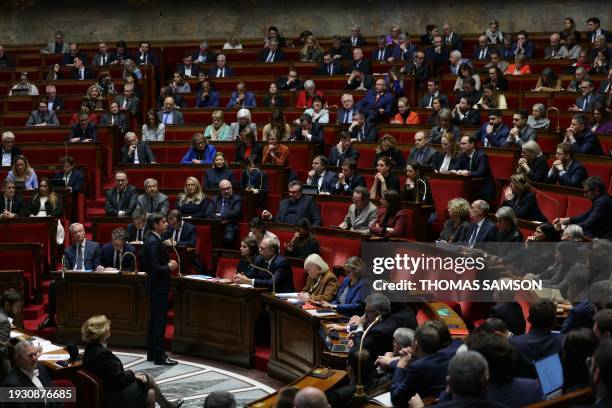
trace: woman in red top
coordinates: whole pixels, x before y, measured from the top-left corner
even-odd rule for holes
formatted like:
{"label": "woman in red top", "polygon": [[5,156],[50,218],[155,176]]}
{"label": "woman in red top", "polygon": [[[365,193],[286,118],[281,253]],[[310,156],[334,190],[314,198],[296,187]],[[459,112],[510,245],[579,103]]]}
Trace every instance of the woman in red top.
{"label": "woman in red top", "polygon": [[523,75],[531,73],[530,69],[530,65],[524,63],[526,58],[525,55],[521,54],[515,58],[515,64],[510,64],[506,70],[505,75]]}
{"label": "woman in red top", "polygon": [[316,90],[316,86],[313,80],[306,80],[304,83],[304,90],[300,92],[298,98],[296,106],[298,108],[311,108],[315,95],[319,95],[320,97],[324,98],[324,94],[322,91]]}
{"label": "woman in red top", "polygon": [[390,124],[409,124],[411,125],[416,124],[420,124],[420,116],[415,112],[411,112],[407,97],[402,97],[398,99],[397,105],[398,109],[398,113],[391,119]]}
{"label": "woman in red top", "polygon": [[370,228],[371,235],[382,237],[400,237],[405,236],[407,225],[407,211],[402,208],[399,192],[393,190],[387,190],[383,195],[381,202],[381,206],[378,210],[374,224]]}

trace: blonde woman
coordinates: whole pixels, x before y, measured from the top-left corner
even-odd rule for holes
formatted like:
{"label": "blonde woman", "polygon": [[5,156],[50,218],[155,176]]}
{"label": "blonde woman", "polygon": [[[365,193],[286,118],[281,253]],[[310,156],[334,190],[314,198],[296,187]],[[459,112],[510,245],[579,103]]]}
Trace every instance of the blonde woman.
{"label": "blonde woman", "polygon": [[85,99],[83,101],[84,103],[86,99],[86,101],[92,112],[98,110],[105,110],[104,104],[104,100],[96,83],[93,85],[89,86],[87,90]]}
{"label": "blonde woman", "polygon": [[186,179],[184,187],[184,192],[179,194],[176,206],[177,210],[180,211],[183,218],[202,218],[206,215],[206,211],[209,203],[208,199],[205,193],[203,193],[200,183],[195,177],[190,176]]}
{"label": "blonde woman", "polygon": [[494,84],[490,83],[484,86],[483,95],[476,105],[473,107],[484,109],[499,109],[503,110],[507,109],[507,102],[505,96],[496,88]]}
{"label": "blonde woman", "polygon": [[30,206],[29,213],[31,217],[45,217],[50,216],[58,218],[63,215],[63,211],[61,199],[54,191],[53,187],[49,180],[45,177],[40,180],[38,187],[38,191],[32,199]]}
{"label": "blonde woman", "polygon": [[219,110],[215,110],[212,115],[212,124],[207,126],[204,133],[205,137],[212,140],[232,140],[232,136],[231,129],[224,121],[224,115],[223,111]]}
{"label": "blonde woman", "polygon": [[38,181],[37,176],[34,170],[30,165],[26,157],[22,155],[18,155],[13,159],[13,163],[11,169],[7,175],[7,178],[16,182],[20,182],[21,181],[25,182],[25,188],[28,190],[32,190],[38,188]]}
{"label": "blonde woman", "polygon": [[373,167],[375,167],[379,160],[384,157],[388,157],[391,161],[392,165],[392,169],[403,169],[405,165],[405,160],[401,151],[397,147],[397,141],[392,135],[388,134],[384,134],[380,139],[378,145],[376,149],[376,153],[374,162]]}
{"label": "blonde woman", "polygon": [[107,343],[110,336],[110,330],[111,322],[103,315],[97,315],[89,318],[83,325],[81,329],[82,338],[86,345],[83,357],[83,367],[98,377],[103,384],[104,396],[104,407],[134,408],[155,407],[157,402],[161,408],[172,408],[179,407],[184,403],[180,399],[174,402],[169,402],[164,396],[153,378],[144,373],[135,373],[130,370],[124,370],[121,360],[114,355],[112,351],[107,348]]}
{"label": "blonde woman", "polygon": [[454,198],[449,201],[447,207],[449,219],[445,221],[439,240],[450,242],[464,242],[468,240],[468,231],[470,227],[470,205],[468,201],[463,198]]}
{"label": "blonde woman", "polygon": [[317,254],[311,254],[304,260],[304,268],[308,275],[305,286],[302,292],[298,294],[298,298],[305,301],[312,299],[316,301],[331,302],[336,296],[339,287],[337,278],[330,269],[328,264]]}
{"label": "blonde woman", "polygon": [[306,39],[305,43],[303,47],[300,51],[300,57],[301,61],[308,62],[320,62],[323,55],[323,51],[319,45],[315,37],[310,34]]}

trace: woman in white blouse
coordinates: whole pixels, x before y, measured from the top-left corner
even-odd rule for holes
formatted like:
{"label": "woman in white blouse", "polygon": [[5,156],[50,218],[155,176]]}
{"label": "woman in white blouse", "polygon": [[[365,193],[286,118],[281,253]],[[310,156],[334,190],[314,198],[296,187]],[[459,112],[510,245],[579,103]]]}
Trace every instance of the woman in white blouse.
{"label": "woman in white blouse", "polygon": [[[306,109],[304,113],[309,114],[312,118],[314,123],[325,124],[329,124],[329,112],[324,106],[324,101],[322,97],[317,94],[313,99],[312,108]],[[299,117],[296,121],[296,124],[299,124]]]}
{"label": "woman in white blouse", "polygon": [[474,74],[472,67],[466,63],[462,63],[459,68],[459,74],[455,83],[454,87],[454,91],[463,91],[463,82],[466,78],[471,77],[475,80],[475,89],[480,91],[481,85],[480,78],[478,74]]}
{"label": "woman in white blouse", "polygon": [[165,134],[165,125],[159,121],[158,117],[153,109],[152,109],[147,112],[147,121],[142,127],[142,141],[163,141]]}

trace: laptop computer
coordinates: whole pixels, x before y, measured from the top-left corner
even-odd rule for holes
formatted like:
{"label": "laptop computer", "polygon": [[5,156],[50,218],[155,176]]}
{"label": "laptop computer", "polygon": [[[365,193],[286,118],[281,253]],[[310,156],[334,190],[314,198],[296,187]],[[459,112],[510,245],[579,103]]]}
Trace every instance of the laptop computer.
{"label": "laptop computer", "polygon": [[534,362],[541,387],[545,396],[550,399],[562,395],[563,377],[563,371],[560,359],[558,354],[553,354]]}
{"label": "laptop computer", "polygon": [[30,90],[29,88],[15,88],[11,90],[11,96],[29,96],[31,91]]}

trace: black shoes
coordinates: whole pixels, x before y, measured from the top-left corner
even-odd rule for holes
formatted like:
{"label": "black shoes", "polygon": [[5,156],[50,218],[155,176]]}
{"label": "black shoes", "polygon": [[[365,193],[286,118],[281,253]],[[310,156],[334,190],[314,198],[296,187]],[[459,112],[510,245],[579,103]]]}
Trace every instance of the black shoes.
{"label": "black shoes", "polygon": [[44,321],[40,324],[39,323],[38,330],[40,331],[46,328],[52,327],[56,327],[56,323],[53,317],[47,316]]}
{"label": "black shoes", "polygon": [[170,359],[171,358],[166,357],[162,360],[157,360],[153,363],[156,365],[173,366],[178,364],[178,361]]}
{"label": "black shoes", "polygon": [[177,399],[177,400],[173,402],[175,403],[174,407],[177,408],[181,407],[183,405],[184,401],[183,399]]}

